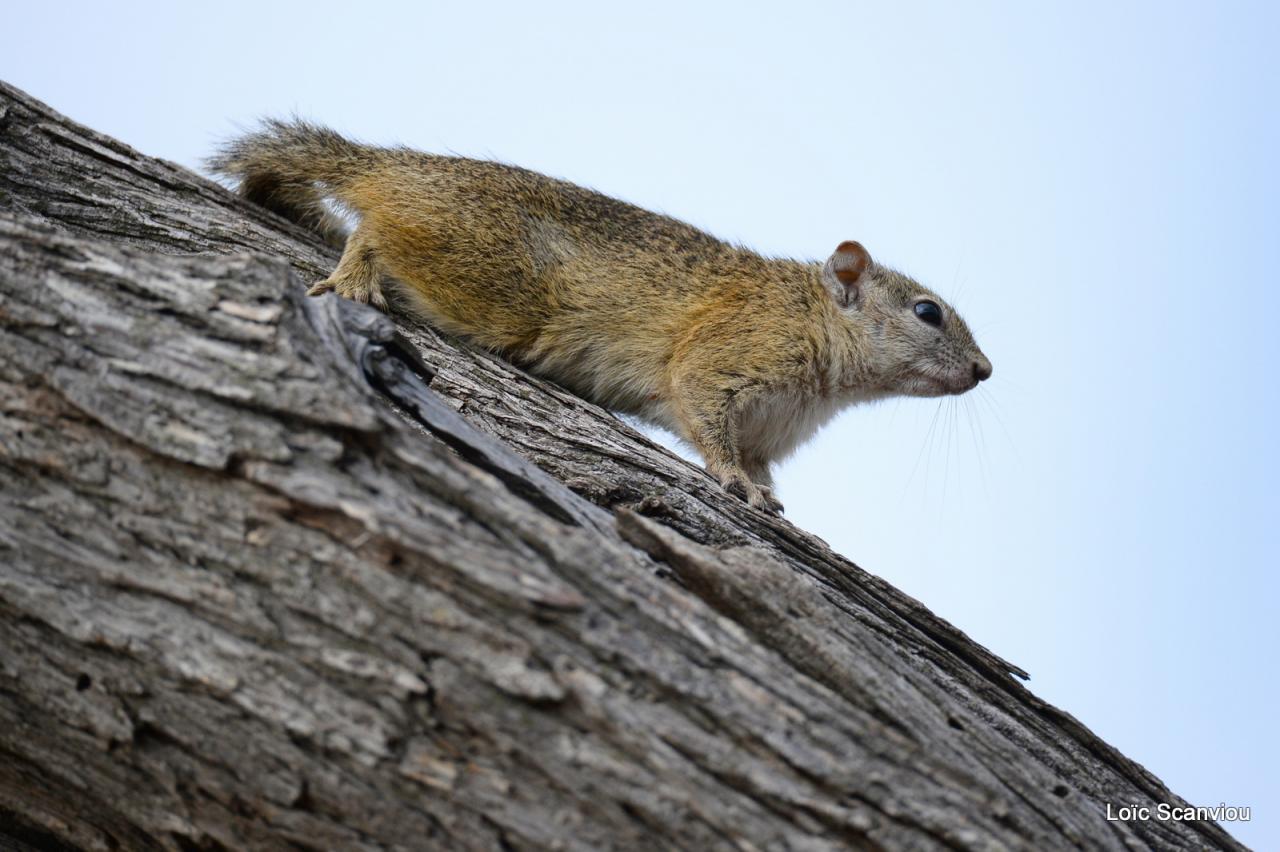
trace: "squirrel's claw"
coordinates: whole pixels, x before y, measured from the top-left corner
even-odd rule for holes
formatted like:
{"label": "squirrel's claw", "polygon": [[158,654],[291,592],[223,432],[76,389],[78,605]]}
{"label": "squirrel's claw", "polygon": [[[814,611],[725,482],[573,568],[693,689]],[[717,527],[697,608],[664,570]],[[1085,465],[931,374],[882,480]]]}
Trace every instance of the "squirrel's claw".
{"label": "squirrel's claw", "polygon": [[760,499],[759,503],[749,500],[753,506],[771,514],[780,515],[784,512],[784,504],[774,496],[771,488],[767,486],[757,486]]}
{"label": "squirrel's claw", "polygon": [[721,480],[722,487],[729,493],[748,503],[750,506],[770,514],[781,515],[785,507],[773,494],[771,488],[753,483],[743,475],[734,473],[724,476]]}
{"label": "squirrel's claw", "polygon": [[329,292],[335,292],[340,296],[359,303],[371,305],[384,311],[388,311],[388,303],[382,291],[380,284],[376,281],[369,282],[353,281],[342,279],[330,278],[316,283],[308,289],[307,296],[319,296]]}

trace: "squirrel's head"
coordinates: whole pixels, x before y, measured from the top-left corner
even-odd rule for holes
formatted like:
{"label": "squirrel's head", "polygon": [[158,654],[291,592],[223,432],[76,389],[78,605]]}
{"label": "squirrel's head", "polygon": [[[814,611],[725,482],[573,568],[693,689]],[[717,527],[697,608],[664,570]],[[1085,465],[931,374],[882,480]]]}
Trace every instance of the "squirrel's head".
{"label": "squirrel's head", "polygon": [[867,250],[857,241],[842,242],[823,267],[822,279],[843,319],[865,342],[864,378],[886,393],[926,397],[965,393],[992,374],[992,364],[980,350],[964,320],[947,303],[909,277],[873,262]]}

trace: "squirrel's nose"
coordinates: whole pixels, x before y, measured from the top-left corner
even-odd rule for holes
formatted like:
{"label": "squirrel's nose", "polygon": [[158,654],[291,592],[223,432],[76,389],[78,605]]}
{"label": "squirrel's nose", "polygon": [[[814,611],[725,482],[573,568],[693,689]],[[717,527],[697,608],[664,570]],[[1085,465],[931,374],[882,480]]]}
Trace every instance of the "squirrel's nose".
{"label": "squirrel's nose", "polygon": [[973,364],[973,374],[976,381],[980,382],[989,378],[992,374],[992,366],[989,360],[984,357],[979,357]]}

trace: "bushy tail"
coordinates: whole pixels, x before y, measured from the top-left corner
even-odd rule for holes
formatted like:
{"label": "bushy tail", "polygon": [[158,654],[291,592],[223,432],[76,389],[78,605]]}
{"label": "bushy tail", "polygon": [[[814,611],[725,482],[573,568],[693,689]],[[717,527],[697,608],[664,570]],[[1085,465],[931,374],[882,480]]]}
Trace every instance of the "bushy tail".
{"label": "bushy tail", "polygon": [[291,120],[267,119],[261,129],[227,142],[219,152],[206,161],[212,171],[236,180],[242,196],[321,234],[327,242],[341,248],[345,242],[347,229],[342,221],[324,202],[325,198],[340,194],[344,183],[369,167],[374,150],[349,140],[327,128],[295,118]]}

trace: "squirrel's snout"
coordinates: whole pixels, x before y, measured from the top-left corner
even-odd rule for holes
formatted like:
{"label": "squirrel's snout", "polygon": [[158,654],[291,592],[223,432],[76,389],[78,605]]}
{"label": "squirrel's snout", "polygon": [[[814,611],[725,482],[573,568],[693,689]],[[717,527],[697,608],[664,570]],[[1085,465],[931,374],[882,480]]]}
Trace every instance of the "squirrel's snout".
{"label": "squirrel's snout", "polygon": [[989,378],[992,374],[992,366],[989,360],[982,356],[973,362],[973,375],[976,382],[980,382]]}

